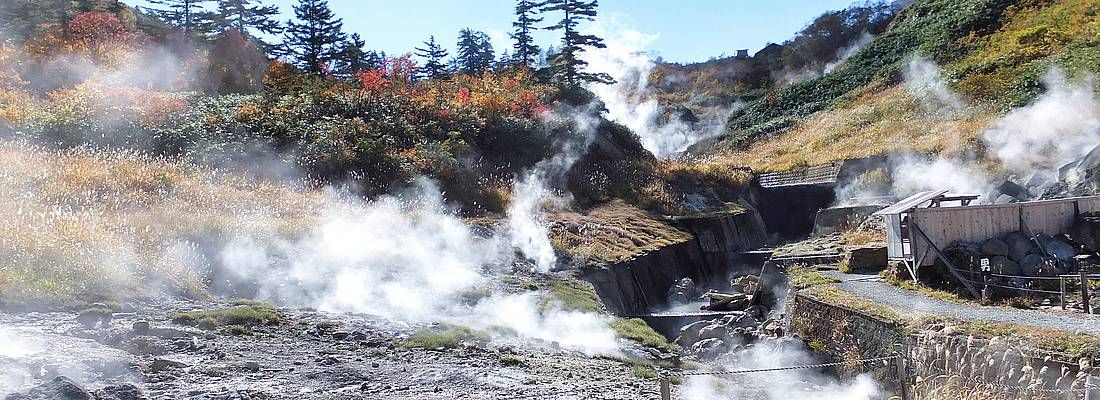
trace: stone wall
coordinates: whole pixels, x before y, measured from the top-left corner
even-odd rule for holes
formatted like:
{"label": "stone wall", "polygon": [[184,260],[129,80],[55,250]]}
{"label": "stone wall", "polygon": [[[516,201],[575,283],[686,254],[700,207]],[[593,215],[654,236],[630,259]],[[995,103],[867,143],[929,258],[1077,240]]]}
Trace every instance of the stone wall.
{"label": "stone wall", "polygon": [[[741,252],[758,248],[766,243],[766,234],[763,224],[755,211],[693,218],[677,218],[673,223],[694,236],[692,240],[670,245],[651,252],[639,255],[620,263],[588,266],[583,277],[592,284],[601,299],[611,312],[620,315],[640,315],[667,307],[666,294],[671,286],[684,277],[691,278],[700,289],[724,283],[732,269],[741,263],[739,259]],[[759,268],[759,260],[753,260],[755,268]]]}
{"label": "stone wall", "polygon": [[[881,318],[840,305],[827,303],[802,294],[794,294],[788,305],[789,329],[826,357],[834,361],[871,358],[892,354],[896,351],[907,355],[906,384],[909,399],[989,399],[998,398],[1021,399],[1081,399],[1087,372],[1092,370],[1092,361],[1088,359],[1075,360],[1068,355],[1036,350],[1025,344],[998,339],[980,339],[956,333],[951,327],[936,326],[913,335],[897,322]],[[840,368],[836,371],[841,377],[850,378],[861,372],[870,372],[892,392],[901,393],[896,364],[869,369],[857,367]]]}

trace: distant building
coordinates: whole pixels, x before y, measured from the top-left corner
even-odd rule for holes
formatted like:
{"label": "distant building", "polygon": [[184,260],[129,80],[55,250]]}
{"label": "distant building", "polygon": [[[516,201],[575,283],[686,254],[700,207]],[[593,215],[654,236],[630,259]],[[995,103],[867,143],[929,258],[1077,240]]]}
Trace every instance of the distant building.
{"label": "distant building", "polygon": [[735,58],[740,59],[744,59],[749,57],[748,49],[740,49],[736,51],[736,55]]}

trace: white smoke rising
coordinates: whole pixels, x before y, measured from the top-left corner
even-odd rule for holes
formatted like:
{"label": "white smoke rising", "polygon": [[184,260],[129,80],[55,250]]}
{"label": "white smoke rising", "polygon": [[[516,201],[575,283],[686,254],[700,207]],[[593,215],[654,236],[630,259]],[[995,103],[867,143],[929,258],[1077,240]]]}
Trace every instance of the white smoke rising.
{"label": "white smoke rising", "polygon": [[514,247],[525,257],[535,262],[538,271],[545,272],[552,270],[558,261],[549,238],[549,229],[544,207],[548,203],[555,203],[559,206],[568,202],[568,197],[556,196],[550,186],[550,181],[563,178],[570,168],[584,153],[595,138],[600,121],[590,104],[586,107],[557,110],[545,117],[544,123],[568,125],[576,135],[562,139],[556,146],[560,149],[551,158],[541,161],[515,179],[512,189],[512,198],[507,211],[508,218],[507,231]]}
{"label": "white smoke rising", "polygon": [[[700,376],[690,377],[684,385],[682,398],[686,400],[750,399],[773,399],[777,400],[792,399],[867,400],[880,398],[883,394],[878,383],[869,374],[861,374],[850,382],[841,383],[831,376],[810,370],[792,370],[777,372],[769,372],[746,375],[733,375],[728,379]],[[735,355],[736,359],[719,359],[718,363],[726,365],[736,365],[737,370],[777,368],[798,365],[814,364],[819,363],[799,341],[792,340],[783,342],[773,348],[758,345]]]}
{"label": "white smoke rising", "polygon": [[910,94],[921,101],[927,111],[948,116],[954,115],[963,110],[965,106],[963,99],[949,88],[946,80],[942,75],[940,67],[932,61],[919,56],[911,59],[902,72],[905,87]]}
{"label": "white smoke rising", "polygon": [[984,171],[967,162],[958,159],[946,158],[930,158],[907,155],[893,162],[892,177],[894,194],[905,195],[923,191],[945,189],[957,194],[982,194],[988,191],[992,185],[991,180]]}
{"label": "white smoke rising", "polygon": [[1060,70],[1054,69],[1046,75],[1044,81],[1048,91],[1030,105],[1010,111],[982,134],[982,138],[992,154],[1009,170],[1018,173],[1029,173],[1033,171],[1052,171],[1083,156],[1100,143],[1100,102],[1096,100],[1094,84],[1091,78],[1077,84],[1071,84]]}
{"label": "white smoke rising", "polygon": [[[523,337],[553,341],[592,354],[616,354],[618,345],[605,317],[590,313],[566,312],[552,304],[541,308],[533,294],[509,294],[496,291],[493,285],[512,265],[510,227],[493,234],[480,235],[469,225],[448,210],[438,188],[430,181],[420,180],[414,188],[400,196],[387,196],[368,202],[330,191],[320,223],[301,239],[270,242],[244,238],[229,243],[220,255],[221,262],[243,279],[259,282],[259,298],[272,299],[283,304],[314,306],[323,311],[368,313],[397,321],[418,323],[447,322],[485,329],[504,328]],[[485,297],[469,299],[470,294]]]}
{"label": "white smoke rising", "polygon": [[607,47],[603,49],[592,49],[583,54],[582,58],[589,63],[588,71],[607,73],[617,82],[611,85],[599,84],[589,84],[588,89],[594,92],[605,104],[608,119],[625,125],[638,135],[644,148],[659,157],[666,157],[682,152],[695,142],[721,134],[722,123],[730,110],[717,112],[712,121],[690,124],[675,117],[663,121],[661,117],[664,109],[653,96],[652,90],[649,86],[649,78],[656,65],[646,50],[659,36],[640,32],[624,25],[612,18],[603,20],[590,26],[587,32],[604,38]]}
{"label": "white smoke rising", "polygon": [[838,50],[836,59],[826,64],[823,70],[824,75],[830,73],[840,66],[849,58],[853,56],[861,50],[873,40],[874,36],[865,30],[855,41]]}

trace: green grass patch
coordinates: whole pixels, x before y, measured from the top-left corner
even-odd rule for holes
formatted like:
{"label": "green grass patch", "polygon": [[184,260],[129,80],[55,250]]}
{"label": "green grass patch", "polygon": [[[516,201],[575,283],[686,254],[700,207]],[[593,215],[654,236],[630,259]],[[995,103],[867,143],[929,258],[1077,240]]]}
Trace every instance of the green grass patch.
{"label": "green grass patch", "polygon": [[498,358],[499,363],[504,366],[518,366],[523,364],[524,360],[514,355],[508,354],[501,354]]}
{"label": "green grass patch", "polygon": [[908,320],[892,308],[888,306],[870,301],[844,291],[834,286],[815,286],[799,292],[814,298],[827,303],[843,306],[870,315],[897,322],[903,323]]}
{"label": "green grass patch", "polygon": [[807,288],[813,286],[840,282],[840,280],[835,278],[826,276],[813,268],[800,265],[793,265],[786,268],[786,272],[789,284],[792,288],[799,289]]}
{"label": "green grass patch", "polygon": [[644,320],[636,318],[628,319],[622,319],[616,318],[610,325],[612,329],[618,336],[639,342],[647,346],[661,349],[667,351],[676,351],[679,347],[673,343],[669,342],[665,337],[651,328]]}
{"label": "green grass patch", "polygon": [[415,332],[400,345],[405,349],[417,348],[432,349],[441,348],[456,348],[462,341],[475,341],[479,342],[488,340],[489,336],[485,333],[465,326],[444,324],[434,327],[421,329]]}
{"label": "green grass patch", "polygon": [[274,308],[261,305],[241,305],[232,307],[212,310],[206,310],[171,313],[172,323],[189,326],[197,326],[204,329],[215,329],[235,325],[251,328],[257,326],[278,323],[282,318]]}
{"label": "green grass patch", "polygon": [[971,303],[976,303],[966,298],[962,297],[957,293],[934,288],[918,284],[911,280],[900,280],[890,277],[885,274],[880,274],[887,283],[900,288],[917,292],[925,296],[941,300],[960,304]]}
{"label": "green grass patch", "polygon": [[1091,335],[1003,323],[994,323],[986,321],[961,320],[953,317],[935,316],[928,316],[913,321],[909,326],[915,330],[926,329],[929,325],[940,324],[951,326],[961,335],[971,335],[978,338],[987,339],[997,337],[1020,340],[1030,346],[1040,349],[1065,354],[1074,359],[1085,357],[1096,359],[1100,357],[1100,337]]}
{"label": "green grass patch", "polygon": [[631,369],[633,375],[638,378],[645,379],[658,379],[658,374],[656,369],[650,366],[634,365]]}
{"label": "green grass patch", "polygon": [[593,288],[585,282],[572,279],[556,279],[550,281],[547,288],[548,292],[546,297],[540,302],[540,309],[545,310],[552,303],[556,302],[564,311],[599,312],[603,310],[598,297]]}

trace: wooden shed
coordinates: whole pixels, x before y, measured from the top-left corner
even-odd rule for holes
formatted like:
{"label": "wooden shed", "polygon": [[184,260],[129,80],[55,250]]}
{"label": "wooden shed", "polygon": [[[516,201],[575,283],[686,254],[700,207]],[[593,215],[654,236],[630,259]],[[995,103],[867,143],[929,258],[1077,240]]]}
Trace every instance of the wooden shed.
{"label": "wooden shed", "polygon": [[[954,196],[948,195],[946,190],[918,193],[873,214],[883,217],[886,225],[889,258],[904,263],[915,278],[918,267],[933,265],[937,257],[943,258],[940,250],[957,241],[976,242],[999,237],[1015,231],[1022,231],[1031,236],[1041,233],[1052,235],[1069,231],[1079,213],[1100,210],[1100,196],[1080,197],[994,205],[970,205],[977,195]],[[960,202],[959,206],[943,206],[948,202]]]}

